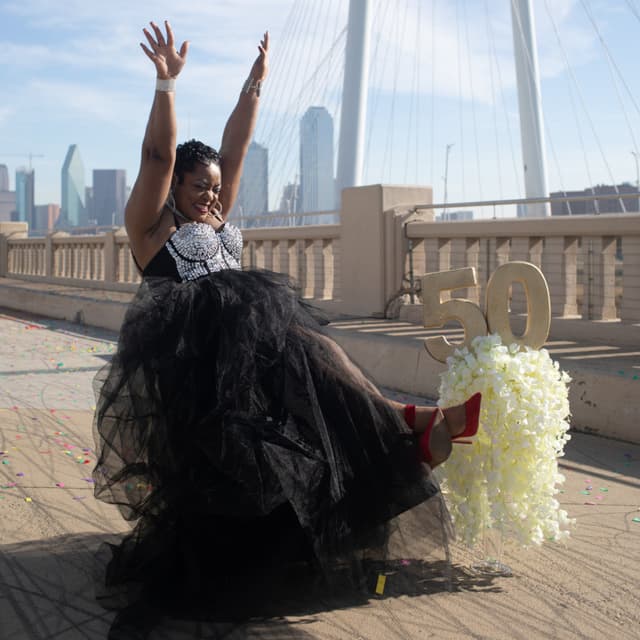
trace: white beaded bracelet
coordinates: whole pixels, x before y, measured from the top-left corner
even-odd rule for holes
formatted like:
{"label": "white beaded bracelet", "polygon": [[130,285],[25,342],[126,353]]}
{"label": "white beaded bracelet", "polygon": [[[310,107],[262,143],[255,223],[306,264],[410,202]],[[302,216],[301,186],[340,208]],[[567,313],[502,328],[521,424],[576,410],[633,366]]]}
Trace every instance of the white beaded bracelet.
{"label": "white beaded bracelet", "polygon": [[158,78],[156,81],[156,91],[165,92],[175,92],[175,87],[176,83],[175,78],[163,79]]}

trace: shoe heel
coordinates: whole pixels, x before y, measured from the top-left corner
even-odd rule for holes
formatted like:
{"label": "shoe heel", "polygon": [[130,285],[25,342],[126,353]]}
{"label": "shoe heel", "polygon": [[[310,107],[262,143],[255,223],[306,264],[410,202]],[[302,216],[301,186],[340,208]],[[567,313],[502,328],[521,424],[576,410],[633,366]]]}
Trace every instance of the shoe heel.
{"label": "shoe heel", "polygon": [[416,406],[411,404],[407,404],[404,408],[404,419],[407,425],[413,430],[415,429]]}
{"label": "shoe heel", "polygon": [[452,438],[452,441],[456,441],[462,438],[472,437],[476,435],[479,427],[479,420],[482,394],[478,392],[469,398],[465,403],[465,430],[461,433]]}

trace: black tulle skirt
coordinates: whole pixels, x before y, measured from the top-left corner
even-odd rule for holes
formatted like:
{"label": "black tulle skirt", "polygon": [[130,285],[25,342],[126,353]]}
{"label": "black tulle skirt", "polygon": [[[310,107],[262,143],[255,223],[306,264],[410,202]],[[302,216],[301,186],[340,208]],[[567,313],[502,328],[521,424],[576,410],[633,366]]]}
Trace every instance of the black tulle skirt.
{"label": "black tulle skirt", "polygon": [[120,605],[141,601],[164,610],[192,611],[205,601],[208,614],[251,615],[276,594],[275,583],[293,584],[298,580],[368,589],[384,562],[418,563],[429,550],[446,546],[448,519],[436,481],[420,460],[415,436],[362,373],[324,332],[322,315],[302,302],[286,278],[272,272],[227,270],[184,284],[161,278],[144,280],[127,313],[114,359],[95,378],[97,402],[94,429],[99,458],[94,473],[96,498],[119,507],[124,517],[136,525],[112,553],[106,569],[106,590],[121,595]]}

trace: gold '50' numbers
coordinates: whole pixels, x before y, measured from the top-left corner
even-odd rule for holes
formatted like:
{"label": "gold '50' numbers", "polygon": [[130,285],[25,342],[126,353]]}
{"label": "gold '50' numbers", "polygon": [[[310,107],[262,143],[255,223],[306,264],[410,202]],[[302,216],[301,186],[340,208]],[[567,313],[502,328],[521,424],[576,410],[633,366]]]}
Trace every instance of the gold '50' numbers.
{"label": "gold '50' numbers", "polygon": [[[498,332],[504,344],[517,344],[535,349],[542,347],[548,336],[551,317],[550,297],[546,280],[539,268],[529,262],[515,261],[503,264],[496,269],[487,283],[485,313],[472,300],[457,298],[441,302],[441,292],[477,286],[475,269],[471,267],[427,274],[422,277],[423,323],[426,328],[441,328],[451,321],[458,321],[464,329],[464,343],[451,344],[444,336],[425,338],[425,347],[434,359],[443,362],[459,347],[469,347],[474,337]],[[523,335],[517,337],[512,333],[509,318],[509,289],[513,283],[519,283],[523,286],[527,303],[526,327]]]}

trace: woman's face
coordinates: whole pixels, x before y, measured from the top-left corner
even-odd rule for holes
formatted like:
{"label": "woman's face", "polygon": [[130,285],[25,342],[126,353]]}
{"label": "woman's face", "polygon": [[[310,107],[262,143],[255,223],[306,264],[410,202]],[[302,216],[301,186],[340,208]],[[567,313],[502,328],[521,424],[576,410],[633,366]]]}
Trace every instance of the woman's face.
{"label": "woman's face", "polygon": [[176,206],[179,212],[191,219],[198,222],[204,222],[210,212],[216,212],[220,207],[218,198],[221,185],[221,175],[220,168],[214,163],[207,165],[198,163],[192,172],[185,172],[182,183],[176,182],[173,188]]}

